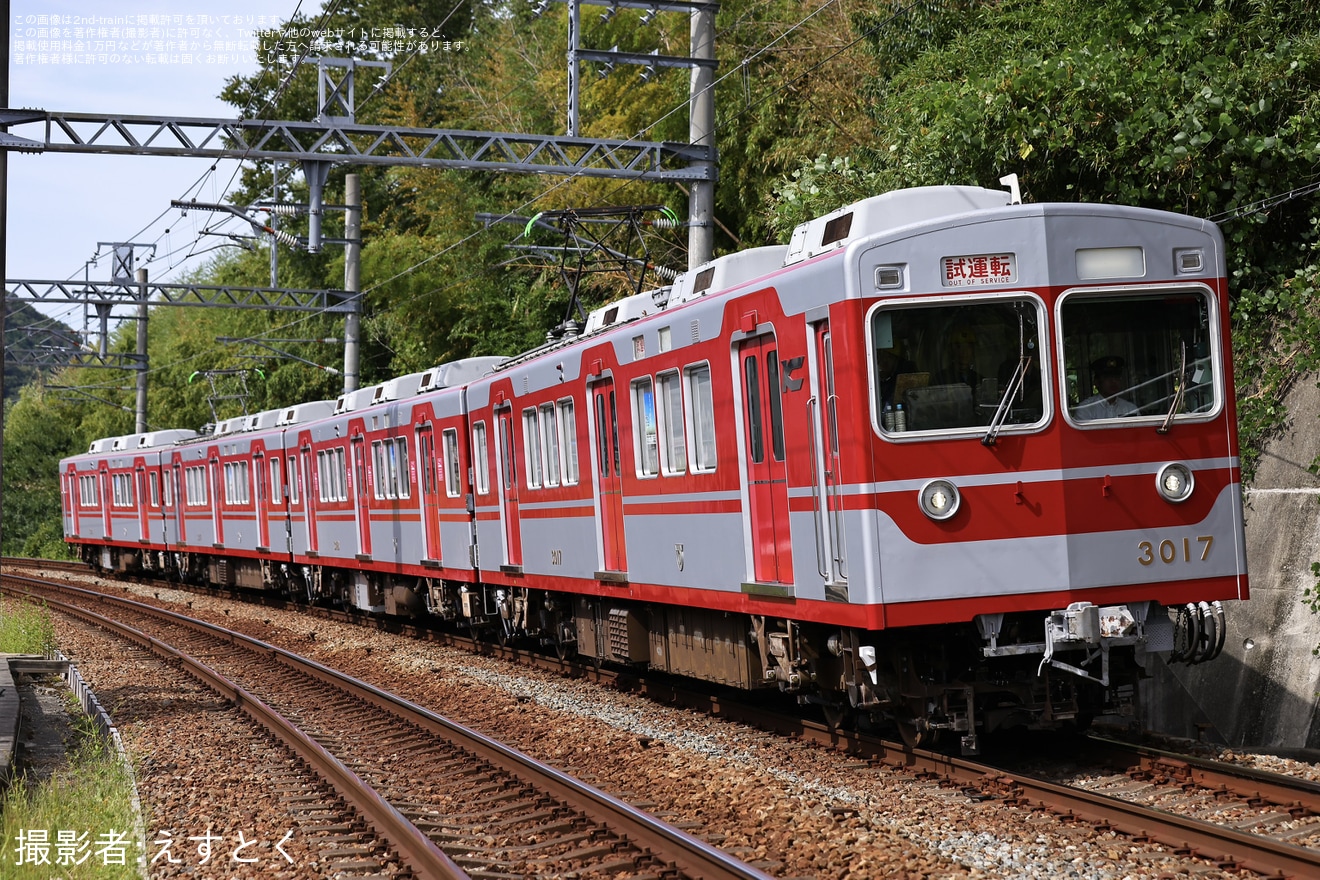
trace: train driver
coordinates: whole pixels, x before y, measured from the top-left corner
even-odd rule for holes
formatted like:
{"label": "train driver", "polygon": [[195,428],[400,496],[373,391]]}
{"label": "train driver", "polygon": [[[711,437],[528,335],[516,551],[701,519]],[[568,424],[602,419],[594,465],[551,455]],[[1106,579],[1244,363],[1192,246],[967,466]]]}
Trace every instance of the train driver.
{"label": "train driver", "polygon": [[1098,393],[1081,402],[1073,411],[1074,419],[1081,420],[1109,419],[1138,415],[1139,411],[1136,405],[1119,395],[1124,388],[1124,373],[1125,361],[1120,357],[1112,355],[1098,359],[1091,364],[1091,371]]}
{"label": "train driver", "polygon": [[897,404],[903,401],[894,399],[898,376],[916,371],[916,365],[911,361],[903,357],[900,347],[896,346],[891,348],[881,348],[876,350],[877,379],[879,386],[881,406]]}

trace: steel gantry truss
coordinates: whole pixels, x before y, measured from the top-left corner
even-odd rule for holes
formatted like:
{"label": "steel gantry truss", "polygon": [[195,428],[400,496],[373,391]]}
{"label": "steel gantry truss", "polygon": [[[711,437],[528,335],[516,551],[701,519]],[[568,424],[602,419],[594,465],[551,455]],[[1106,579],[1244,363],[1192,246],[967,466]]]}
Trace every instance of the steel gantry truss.
{"label": "steel gantry truss", "polygon": [[[151,305],[240,308],[284,311],[341,313],[350,311],[356,296],[340,290],[311,290],[245,287],[178,283],[151,283],[146,285],[146,298]],[[27,302],[86,302],[116,306],[139,304],[143,301],[142,285],[111,282],[79,281],[11,280],[6,283],[6,295],[11,300]]]}
{"label": "steel gantry truss", "polygon": [[192,157],[365,165],[394,165],[673,181],[709,180],[713,175],[713,148],[676,143],[366,125],[333,118],[322,122],[171,117],[0,109],[1,149],[31,152]]}

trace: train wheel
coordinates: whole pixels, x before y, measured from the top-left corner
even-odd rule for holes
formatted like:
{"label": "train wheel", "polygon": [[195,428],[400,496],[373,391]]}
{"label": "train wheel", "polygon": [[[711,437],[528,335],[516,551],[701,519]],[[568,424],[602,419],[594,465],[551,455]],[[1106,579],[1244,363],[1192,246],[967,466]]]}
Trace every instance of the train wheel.
{"label": "train wheel", "polygon": [[930,728],[924,712],[925,708],[924,701],[920,699],[913,699],[910,705],[895,712],[894,720],[901,738],[905,746],[910,749],[922,748],[927,749],[934,748],[937,744],[939,731]]}
{"label": "train wheel", "polygon": [[826,725],[833,730],[837,730],[844,726],[849,717],[849,706],[840,704],[821,704],[821,709]]}

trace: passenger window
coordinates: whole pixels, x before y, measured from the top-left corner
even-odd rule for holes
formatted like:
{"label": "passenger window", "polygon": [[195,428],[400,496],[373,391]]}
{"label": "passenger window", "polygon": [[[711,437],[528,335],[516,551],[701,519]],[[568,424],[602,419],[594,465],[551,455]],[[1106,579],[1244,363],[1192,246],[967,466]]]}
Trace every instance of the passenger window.
{"label": "passenger window", "polygon": [[635,433],[635,446],[638,476],[645,477],[657,476],[659,469],[657,419],[653,384],[650,377],[635,381],[632,386]]}

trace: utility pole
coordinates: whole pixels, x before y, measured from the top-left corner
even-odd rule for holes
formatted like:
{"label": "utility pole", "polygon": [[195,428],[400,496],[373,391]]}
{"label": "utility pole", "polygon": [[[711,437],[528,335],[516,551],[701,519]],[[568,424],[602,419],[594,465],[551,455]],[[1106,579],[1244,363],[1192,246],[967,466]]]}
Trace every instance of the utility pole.
{"label": "utility pole", "polygon": [[135,433],[145,433],[147,429],[148,337],[148,305],[149,301],[148,270],[140,267],[136,274],[138,289],[138,313],[136,333],[136,372]]}
{"label": "utility pole", "polygon": [[[7,278],[7,201],[8,197],[7,176],[7,150],[0,150],[0,278]],[[0,21],[5,22],[6,38],[0,50],[0,105],[9,106],[10,88],[9,70],[10,62],[10,0],[0,0]],[[5,410],[4,401],[5,322],[8,296],[6,291],[0,294],[0,473],[3,473],[3,430]],[[3,510],[3,494],[0,488],[0,510]],[[0,540],[2,540],[3,521],[0,517]]]}
{"label": "utility pole", "polygon": [[[693,163],[709,167],[710,176],[692,183],[689,196],[689,269],[694,268],[711,260],[713,256],[713,229],[716,162],[710,160],[700,160]],[[695,64],[691,70],[689,140],[691,144],[709,148],[713,157],[715,145],[714,67],[707,64]],[[708,6],[693,9],[690,18],[690,55],[695,60],[713,62],[715,58],[715,8]]]}
{"label": "utility pole", "polygon": [[[716,180],[714,78],[717,62],[715,54],[715,19],[719,4],[710,0],[560,0],[568,6],[568,70],[567,137],[576,137],[580,126],[581,66],[583,62],[594,62],[604,65],[600,76],[606,76],[619,63],[644,67],[641,77],[647,82],[662,68],[691,68],[689,141],[692,146],[704,149],[694,152],[690,164],[693,182],[689,191],[689,269],[709,262],[713,256],[714,193]],[[649,23],[661,12],[682,12],[689,14],[690,52],[688,57],[661,56],[656,52],[645,54],[618,51],[617,46],[607,51],[581,48],[581,9],[582,4],[609,6],[608,10],[599,17],[606,22],[622,7],[646,10],[641,20],[643,24]],[[544,0],[535,14],[549,6],[550,0]]]}
{"label": "utility pole", "polygon": [[345,317],[344,386],[345,393],[357,390],[359,386],[359,343],[362,306],[360,293],[361,213],[361,196],[358,173],[348,173],[345,178],[345,203],[346,207],[345,228],[345,278],[344,287],[348,295],[349,310]]}

